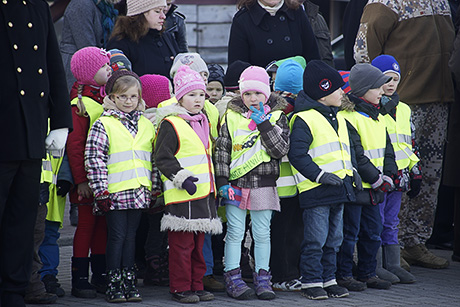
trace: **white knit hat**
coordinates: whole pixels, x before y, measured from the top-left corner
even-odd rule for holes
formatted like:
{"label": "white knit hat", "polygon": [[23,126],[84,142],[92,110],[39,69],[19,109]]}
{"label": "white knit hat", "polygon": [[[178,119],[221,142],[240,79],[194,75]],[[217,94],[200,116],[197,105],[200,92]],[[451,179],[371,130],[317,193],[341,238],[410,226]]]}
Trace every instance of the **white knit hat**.
{"label": "white knit hat", "polygon": [[133,16],[144,13],[152,9],[157,7],[166,6],[166,0],[127,0],[127,12],[126,16]]}

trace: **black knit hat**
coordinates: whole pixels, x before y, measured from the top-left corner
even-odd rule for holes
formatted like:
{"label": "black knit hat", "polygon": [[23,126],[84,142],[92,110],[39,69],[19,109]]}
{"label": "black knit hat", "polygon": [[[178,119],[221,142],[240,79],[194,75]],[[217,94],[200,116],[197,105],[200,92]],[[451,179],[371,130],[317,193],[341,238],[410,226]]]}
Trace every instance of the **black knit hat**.
{"label": "black knit hat", "polygon": [[238,61],[233,62],[228,66],[227,71],[224,77],[224,82],[226,90],[238,90],[239,88],[239,79],[242,72],[252,64],[240,60],[236,60]]}
{"label": "black knit hat", "polygon": [[319,100],[321,98],[329,95],[344,85],[344,82],[339,72],[327,64],[319,60],[313,60],[308,62],[303,75],[303,88],[305,93],[310,97],[315,100]]}
{"label": "black knit hat", "polygon": [[207,66],[209,71],[208,82],[217,81],[221,83],[223,88],[225,88],[224,79],[225,73],[223,67],[218,64],[208,64]]}
{"label": "black knit hat", "polygon": [[108,80],[105,87],[105,91],[108,96],[111,93],[113,86],[117,79],[123,76],[129,75],[134,77],[139,81],[140,85],[141,83],[139,76],[135,73],[131,71],[125,69],[119,70],[118,70],[112,73],[111,77]]}

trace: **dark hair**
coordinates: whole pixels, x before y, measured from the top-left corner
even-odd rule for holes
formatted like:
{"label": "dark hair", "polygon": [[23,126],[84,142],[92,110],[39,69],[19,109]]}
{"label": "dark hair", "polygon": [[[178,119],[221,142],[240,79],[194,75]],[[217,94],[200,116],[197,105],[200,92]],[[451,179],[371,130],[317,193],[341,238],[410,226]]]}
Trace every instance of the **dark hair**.
{"label": "dark hair", "polygon": [[[257,3],[257,0],[238,0],[237,3],[237,9],[240,9],[244,7],[248,8],[248,9]],[[284,1],[288,8],[296,10],[297,9],[298,9],[303,1],[299,0],[284,0]]]}
{"label": "dark hair", "polygon": [[133,16],[119,16],[117,19],[111,35],[111,39],[113,38],[117,40],[121,40],[122,39],[127,38],[132,41],[137,43],[141,37],[145,36],[149,31],[149,25],[144,15],[145,14],[140,14]]}

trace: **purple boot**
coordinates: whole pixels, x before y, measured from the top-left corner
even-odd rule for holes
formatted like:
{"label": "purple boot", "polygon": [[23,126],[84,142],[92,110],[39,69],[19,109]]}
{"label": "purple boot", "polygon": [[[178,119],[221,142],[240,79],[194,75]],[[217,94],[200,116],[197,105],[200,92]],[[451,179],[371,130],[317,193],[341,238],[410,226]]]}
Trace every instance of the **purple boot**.
{"label": "purple boot", "polygon": [[246,283],[242,280],[240,268],[237,268],[230,271],[224,273],[224,281],[226,285],[226,290],[227,294],[231,297],[239,300],[243,300],[248,299],[254,296],[254,291],[248,287]]}
{"label": "purple boot", "polygon": [[271,286],[272,285],[271,280],[272,277],[270,273],[265,270],[261,269],[260,269],[258,274],[254,272],[253,275],[253,279],[257,297],[262,300],[270,300],[275,298],[276,296]]}

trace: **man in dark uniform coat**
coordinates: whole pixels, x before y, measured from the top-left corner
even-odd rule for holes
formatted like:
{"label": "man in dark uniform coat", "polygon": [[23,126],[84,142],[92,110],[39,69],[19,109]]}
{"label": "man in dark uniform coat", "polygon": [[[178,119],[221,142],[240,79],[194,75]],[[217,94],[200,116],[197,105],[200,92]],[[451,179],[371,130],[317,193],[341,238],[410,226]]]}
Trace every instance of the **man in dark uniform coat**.
{"label": "man in dark uniform coat", "polygon": [[[33,232],[39,199],[39,189],[42,159],[45,155],[45,138],[47,150],[59,150],[64,148],[68,132],[72,125],[69,99],[67,91],[65,75],[48,4],[43,0],[0,0],[0,66],[2,70],[0,74],[0,130],[2,134],[0,152],[0,305],[7,307],[25,306],[23,297],[30,277],[33,246]],[[48,118],[51,132],[48,135]]]}

